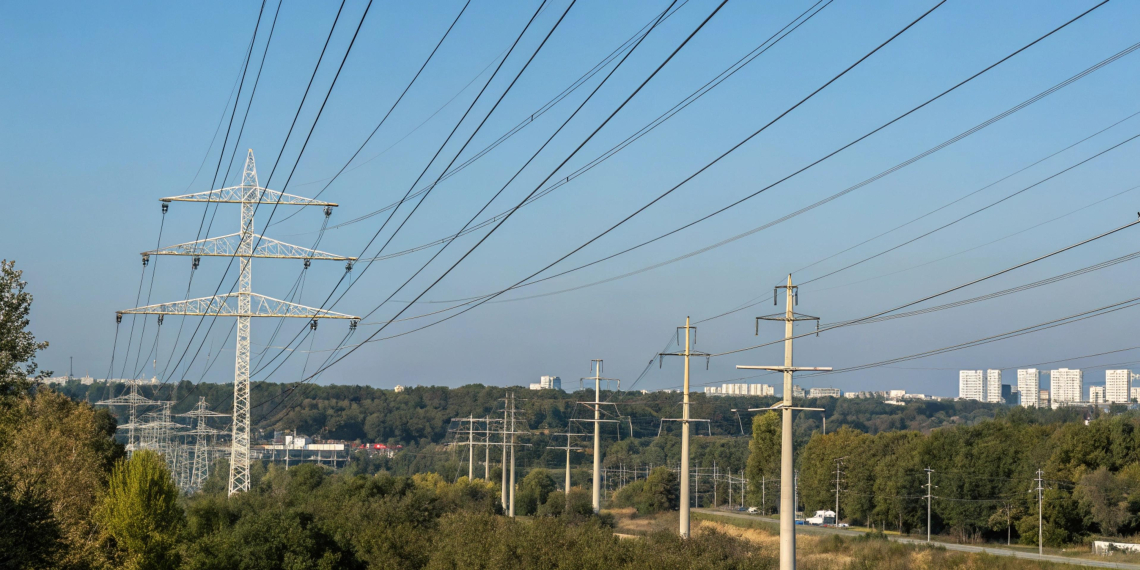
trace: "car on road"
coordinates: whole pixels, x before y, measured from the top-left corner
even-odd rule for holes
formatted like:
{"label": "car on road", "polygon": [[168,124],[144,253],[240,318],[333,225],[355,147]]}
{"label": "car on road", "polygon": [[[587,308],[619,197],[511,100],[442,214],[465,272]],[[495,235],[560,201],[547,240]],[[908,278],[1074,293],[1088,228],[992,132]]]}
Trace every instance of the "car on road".
{"label": "car on road", "polygon": [[759,514],[760,510],[756,507],[749,507],[747,511],[749,515],[750,514]]}

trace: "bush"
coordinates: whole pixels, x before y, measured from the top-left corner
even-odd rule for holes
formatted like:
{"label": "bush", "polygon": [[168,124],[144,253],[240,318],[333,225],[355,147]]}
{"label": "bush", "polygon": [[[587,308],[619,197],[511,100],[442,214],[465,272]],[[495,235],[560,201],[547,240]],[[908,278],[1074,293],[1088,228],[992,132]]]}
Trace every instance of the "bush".
{"label": "bush", "polygon": [[651,472],[647,479],[633,482],[620,489],[614,498],[613,505],[619,507],[634,507],[639,514],[646,515],[679,508],[679,481],[676,475],[669,469],[665,467],[658,467]]}

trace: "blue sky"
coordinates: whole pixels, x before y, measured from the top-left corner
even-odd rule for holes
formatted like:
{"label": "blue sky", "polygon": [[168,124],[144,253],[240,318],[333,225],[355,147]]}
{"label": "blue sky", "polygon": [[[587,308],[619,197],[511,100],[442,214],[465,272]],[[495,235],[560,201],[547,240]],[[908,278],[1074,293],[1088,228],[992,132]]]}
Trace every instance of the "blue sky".
{"label": "blue sky", "polygon": [[[260,7],[259,3],[6,4],[1,17],[0,180],[8,215],[0,231],[0,257],[16,259],[36,297],[32,329],[51,344],[40,364],[64,374],[73,355],[77,374],[106,375],[115,343],[114,376],[144,374],[155,327],[151,319],[139,358],[141,318],[126,353],[129,316],[115,335],[114,312],[134,306],[140,278],[139,252],[163,245],[193,240],[204,214],[201,205],[173,204],[163,224],[158,197],[210,189],[226,129],[233,91]],[[704,319],[766,294],[788,273],[981,188],[1140,111],[1135,99],[1140,55],[1131,54],[928,158],[792,220],[685,260],[611,282],[532,299],[490,303],[432,328],[361,347],[317,381],[390,387],[399,384],[525,384],[552,373],[567,382],[587,374],[590,358],[605,358],[608,375],[632,381],[688,315]],[[931,7],[935,3],[837,1],[693,105],[607,161],[517,213],[403,317],[439,310],[446,301],[498,290],[555,260],[671,187],[791,106]],[[838,81],[703,174],[554,269],[574,267],[659,235],[772,183],[953,85],[1089,8],[1094,2],[993,2],[951,0]],[[710,220],[633,252],[499,298],[503,300],[575,288],[656,264],[745,232],[866,179],[986,120],[1135,43],[1140,7],[1118,0],[1103,7],[937,102],[804,173]],[[803,287],[798,309],[831,322],[856,318],[948,288],[1132,221],[1140,208],[1135,140],[928,238]],[[474,1],[413,89],[349,169],[321,197],[340,203],[329,224],[342,223],[399,200],[436,150],[539,3]],[[307,196],[320,190],[376,125],[463,5],[452,2],[374,4],[286,191]],[[234,160],[229,159],[276,3],[268,3],[219,177],[232,183],[247,147],[256,154],[262,183],[282,153],[269,187],[282,188],[366,4],[349,1],[290,140],[280,149],[339,4],[285,2]],[[843,367],[884,360],[1008,331],[1131,298],[1139,269],[1136,260],[1015,295],[922,316],[842,329],[796,343],[797,363]],[[955,395],[958,368],[1007,368],[1137,345],[1133,309],[1071,325],[889,367],[808,379],[806,385]],[[554,179],[585,164],[664,112],[813,4],[730,2]],[[667,2],[578,2],[460,157],[461,163],[537,110],[651,20]],[[453,233],[495,193],[598,83],[601,74],[500,146],[436,188],[388,247],[399,252]],[[717,5],[707,0],[690,0],[653,32],[554,141],[487,210],[504,212],[533,190]],[[1140,133],[1138,116],[906,228],[794,275],[809,280],[924,232],[1040,180]],[[1140,230],[1134,228],[938,300],[964,299],[1055,275],[1134,252]],[[553,1],[541,14],[427,175],[434,181],[569,3]],[[375,262],[334,309],[351,314],[369,313],[436,250]],[[753,318],[779,309],[765,303],[700,326],[698,349],[719,353],[779,338],[778,324],[754,332]],[[231,322],[219,319],[195,360],[201,332],[173,376],[217,382],[232,378]],[[347,330],[329,321],[268,379],[290,383],[312,373]],[[166,256],[145,271],[141,304],[184,298],[191,261]],[[783,352],[775,346],[719,358],[695,369],[695,386],[739,377],[734,364],[776,364]],[[319,249],[356,256],[384,219],[380,216],[324,232]],[[254,291],[283,298],[300,275],[300,261],[257,261]],[[317,237],[322,213],[312,208],[269,228],[268,236],[307,246]],[[477,242],[481,232],[457,240],[394,300],[407,302]],[[318,306],[342,275],[341,263],[313,263],[298,302]],[[179,320],[166,319],[156,347],[159,370],[180,356],[197,320],[187,320],[180,345],[172,344]],[[1140,350],[1046,366],[1087,367],[1086,384],[1104,383],[1100,365],[1140,360]],[[190,296],[209,296],[220,282],[226,261],[204,259]],[[679,362],[650,369],[636,388],[669,388],[680,384]],[[349,342],[361,340],[403,307],[392,301],[365,321]],[[237,207],[220,208],[211,234],[237,231]],[[277,323],[255,323],[254,350],[263,350]],[[305,325],[287,321],[268,356]],[[431,317],[391,325],[380,337],[409,330]],[[971,249],[1060,216],[1051,222],[978,249]],[[206,371],[205,355],[220,353],[217,363]],[[269,212],[258,212],[257,229],[263,231]]]}

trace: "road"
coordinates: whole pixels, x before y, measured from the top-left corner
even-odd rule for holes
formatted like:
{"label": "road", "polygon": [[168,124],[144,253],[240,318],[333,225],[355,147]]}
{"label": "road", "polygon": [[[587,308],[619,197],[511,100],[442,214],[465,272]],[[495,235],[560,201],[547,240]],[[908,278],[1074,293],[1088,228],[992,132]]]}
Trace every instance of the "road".
{"label": "road", "polygon": [[[1055,555],[1041,554],[1001,548],[934,542],[933,544],[944,547],[948,550],[977,553],[984,553],[997,556],[1008,556],[1034,560],[1090,567],[1140,570],[1140,564],[1113,562],[1102,560],[1072,558]],[[709,509],[693,509],[694,512],[740,519],[778,524],[778,519],[764,517],[742,513]],[[798,526],[796,531],[814,534],[838,534],[848,536],[856,536],[864,534],[863,532],[831,527],[810,527]],[[888,539],[896,542],[917,545],[929,544],[922,540],[892,536],[888,535]]]}

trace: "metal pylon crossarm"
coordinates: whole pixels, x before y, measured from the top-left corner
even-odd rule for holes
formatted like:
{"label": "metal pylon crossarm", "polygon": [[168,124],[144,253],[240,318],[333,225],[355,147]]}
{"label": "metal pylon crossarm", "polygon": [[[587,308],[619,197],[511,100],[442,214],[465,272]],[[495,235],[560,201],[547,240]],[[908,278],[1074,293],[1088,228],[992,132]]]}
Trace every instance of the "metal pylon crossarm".
{"label": "metal pylon crossarm", "polygon": [[[200,316],[265,317],[283,317],[294,318],[359,320],[359,317],[293,303],[254,293],[229,293],[229,294],[151,305],[120,311],[121,314],[150,314]],[[243,310],[241,300],[243,296],[248,298],[249,305],[248,309]]]}
{"label": "metal pylon crossarm", "polygon": [[[250,234],[244,238],[255,245],[248,257],[274,259],[306,259],[335,261],[356,260],[356,257],[344,256],[286,243],[258,234]],[[225,257],[237,256],[243,243],[242,233],[231,234],[168,246],[158,249],[144,252],[140,255],[212,256]]]}
{"label": "metal pylon crossarm", "polygon": [[[196,193],[160,198],[163,203],[176,202],[192,202],[233,203],[237,204],[248,203],[262,203],[301,206],[317,206],[338,207],[337,203],[328,202],[287,194],[261,187],[236,186]],[[250,160],[253,154],[249,154]]]}

